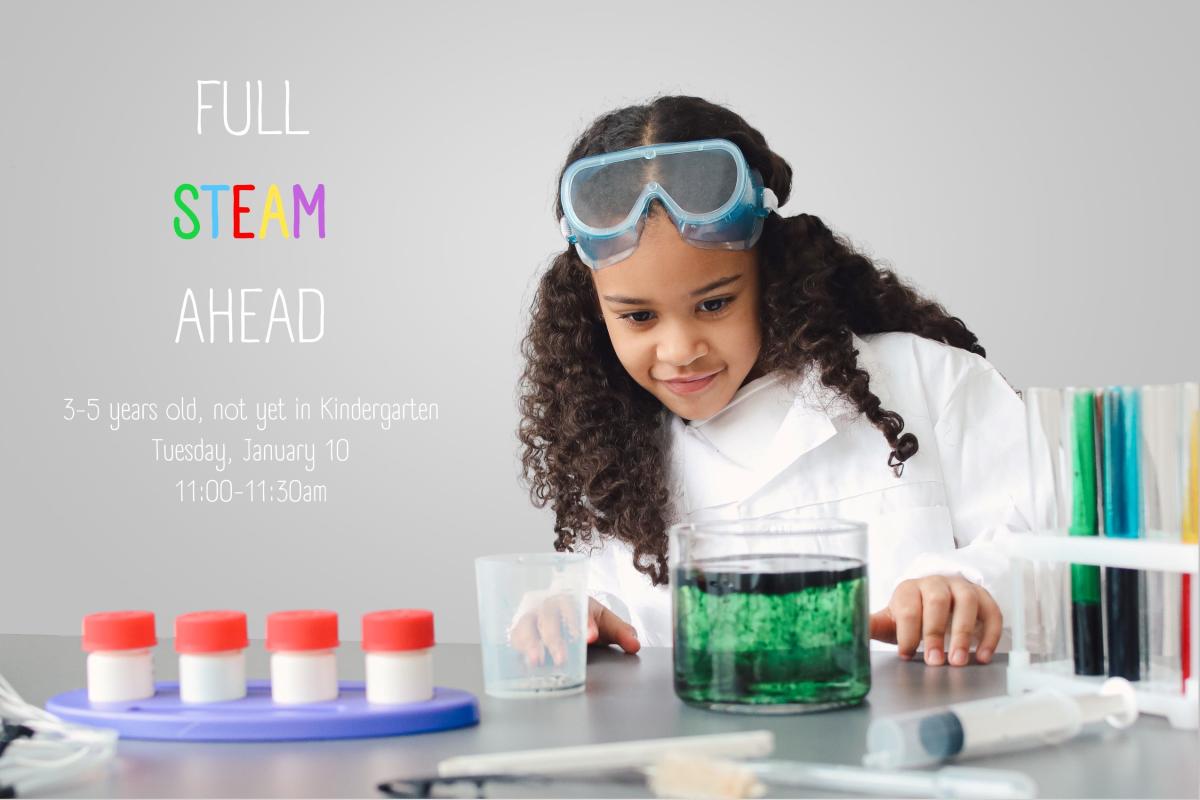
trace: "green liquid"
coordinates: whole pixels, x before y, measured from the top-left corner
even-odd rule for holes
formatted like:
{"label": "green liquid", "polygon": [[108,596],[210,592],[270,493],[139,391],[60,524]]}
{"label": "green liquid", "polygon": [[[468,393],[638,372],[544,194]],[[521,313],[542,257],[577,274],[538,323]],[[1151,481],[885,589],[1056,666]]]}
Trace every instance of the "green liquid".
{"label": "green liquid", "polygon": [[675,571],[674,638],[675,689],[678,696],[688,703],[730,710],[767,713],[815,710],[859,703],[870,689],[868,594],[865,566],[858,560],[828,556],[756,555],[704,560]]}

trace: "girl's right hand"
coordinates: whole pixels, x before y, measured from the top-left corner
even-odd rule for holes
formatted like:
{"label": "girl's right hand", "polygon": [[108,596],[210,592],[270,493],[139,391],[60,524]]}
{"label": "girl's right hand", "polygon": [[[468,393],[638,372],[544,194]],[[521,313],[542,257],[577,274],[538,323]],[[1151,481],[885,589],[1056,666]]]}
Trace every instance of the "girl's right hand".
{"label": "girl's right hand", "polygon": [[[542,666],[548,654],[554,665],[561,665],[567,661],[567,643],[571,640],[578,641],[579,634],[577,607],[573,598],[565,594],[550,594],[533,592],[527,595],[508,634],[510,646],[524,655],[526,663],[529,667]],[[640,648],[635,629],[593,598],[588,597],[586,644],[591,645],[619,644],[626,653],[635,653]]]}
{"label": "girl's right hand", "polygon": [[587,641],[588,645],[602,645],[617,644],[627,653],[635,653],[641,648],[635,629],[595,599],[589,597]]}

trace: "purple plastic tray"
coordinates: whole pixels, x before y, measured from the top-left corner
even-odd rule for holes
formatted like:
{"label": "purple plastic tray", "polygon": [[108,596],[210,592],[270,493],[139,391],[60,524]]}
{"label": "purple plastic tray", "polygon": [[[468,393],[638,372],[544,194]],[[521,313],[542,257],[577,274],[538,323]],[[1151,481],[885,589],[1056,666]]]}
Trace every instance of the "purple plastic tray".
{"label": "purple plastic tray", "polygon": [[246,698],[234,701],[187,705],[180,700],[177,682],[157,682],[155,696],[139,701],[91,704],[85,688],[53,696],[46,705],[47,710],[71,722],[116,729],[122,738],[188,741],[262,741],[355,738],[400,735],[463,727],[479,723],[479,710],[476,696],[462,690],[436,687],[432,700],[404,705],[380,705],[367,703],[364,682],[340,682],[338,700],[302,705],[277,705],[272,702],[269,680],[249,680]]}

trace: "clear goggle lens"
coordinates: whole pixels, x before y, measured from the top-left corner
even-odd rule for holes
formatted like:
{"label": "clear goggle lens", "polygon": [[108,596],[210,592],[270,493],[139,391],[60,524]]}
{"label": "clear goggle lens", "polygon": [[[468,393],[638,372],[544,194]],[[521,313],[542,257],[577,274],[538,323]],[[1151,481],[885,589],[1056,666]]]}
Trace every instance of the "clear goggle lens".
{"label": "clear goggle lens", "polygon": [[759,174],[750,170],[740,150],[731,141],[718,139],[690,142],[650,145],[584,158],[572,165],[565,174],[560,192],[564,215],[560,222],[563,236],[575,244],[582,261],[597,270],[628,257],[636,248],[651,202],[658,201],[668,213],[683,239],[697,247],[739,250],[752,248],[763,228],[763,218],[778,205],[772,191],[763,188]]}
{"label": "clear goggle lens", "polygon": [[575,215],[582,224],[595,229],[607,229],[619,226],[634,210],[639,211],[643,194],[653,194],[656,189],[666,194],[685,213],[699,216],[713,213],[729,202],[738,188],[739,166],[731,152],[715,149],[658,155],[652,158],[639,158],[584,168],[576,174],[570,186],[570,201]]}

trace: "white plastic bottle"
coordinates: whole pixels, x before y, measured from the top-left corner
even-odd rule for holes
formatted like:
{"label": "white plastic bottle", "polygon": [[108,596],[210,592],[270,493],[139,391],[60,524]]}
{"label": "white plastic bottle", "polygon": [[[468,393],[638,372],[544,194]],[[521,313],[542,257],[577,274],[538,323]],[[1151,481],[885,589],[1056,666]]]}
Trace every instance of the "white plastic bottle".
{"label": "white plastic bottle", "polygon": [[175,621],[175,648],[179,656],[180,698],[184,703],[208,703],[241,699],[247,695],[246,684],[245,649],[248,645],[246,614],[238,611],[206,611],[179,615]]}
{"label": "white plastic bottle", "polygon": [[153,662],[151,649],[157,644],[154,614],[147,611],[121,611],[90,614],[84,617],[82,627],[82,649],[87,652],[87,689],[89,701],[93,703],[125,702],[148,698],[154,695]]}
{"label": "white plastic bottle", "polygon": [[277,704],[298,704],[322,702],[337,699],[338,685],[335,651],[339,644],[337,616],[335,612],[318,610],[276,612],[268,616],[266,649],[271,653],[271,679],[272,699]]}
{"label": "white plastic bottle", "polygon": [[434,695],[432,653],[434,642],[433,612],[421,609],[400,609],[367,613],[362,619],[362,646],[365,653],[367,702],[379,704],[398,704],[419,702],[431,699]]}

